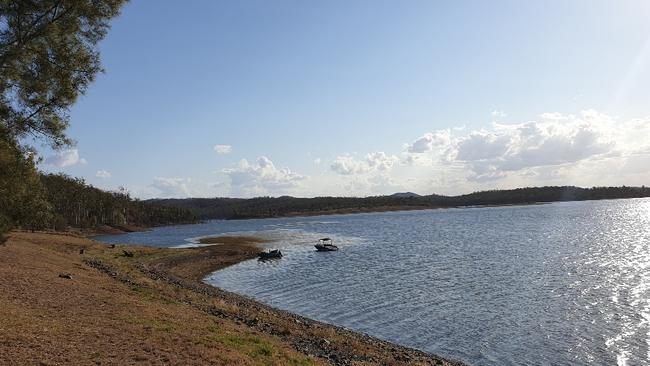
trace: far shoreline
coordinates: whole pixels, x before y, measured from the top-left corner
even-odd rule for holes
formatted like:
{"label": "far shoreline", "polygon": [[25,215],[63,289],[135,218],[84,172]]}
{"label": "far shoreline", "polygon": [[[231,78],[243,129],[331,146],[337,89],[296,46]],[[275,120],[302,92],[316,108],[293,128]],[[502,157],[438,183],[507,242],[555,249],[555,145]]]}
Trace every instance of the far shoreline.
{"label": "far shoreline", "polygon": [[650,189],[645,186],[596,187],[586,188],[574,186],[543,186],[541,187],[526,187],[510,189],[493,189],[452,196],[432,194],[428,195],[420,195],[410,192],[385,195],[359,197],[353,196],[330,196],[302,197],[282,196],[276,197],[266,196],[246,198],[216,197],[172,198],[157,198],[149,201],[166,207],[187,210],[201,220],[256,219],[286,217],[302,217],[324,215],[420,210],[444,208],[487,207],[531,205],[565,202],[638,198],[650,198]]}
{"label": "far shoreline", "polygon": [[80,230],[70,229],[67,231],[51,231],[54,233],[77,233],[82,236],[91,238],[95,236],[106,235],[116,235],[134,232],[140,232],[149,231],[161,227],[166,227],[184,225],[193,225],[205,223],[211,221],[226,221],[257,220],[287,218],[292,218],[341,215],[342,216],[362,214],[434,210],[457,209],[471,209],[544,205],[567,202],[584,202],[618,200],[641,199],[649,199],[650,197],[622,197],[620,198],[610,198],[579,200],[542,201],[519,203],[487,204],[477,205],[447,206],[432,207],[424,206],[386,206],[372,208],[352,209],[343,209],[303,212],[290,212],[282,215],[253,217],[217,218],[211,218],[199,219],[195,222],[187,223],[172,223],[147,227],[131,225],[104,225],[98,227]]}
{"label": "far shoreline", "polygon": [[354,215],[376,213],[403,212],[433,210],[462,209],[490,208],[499,207],[507,207],[528,206],[543,205],[561,202],[585,202],[583,201],[551,201],[549,202],[511,203],[507,204],[495,204],[475,205],[434,207],[416,206],[392,206],[363,209],[343,209],[307,212],[290,212],[286,214],[273,216],[253,217],[222,218],[210,219],[205,219],[202,221],[212,221],[221,220],[225,221],[256,220],[287,218],[313,217],[318,216]]}

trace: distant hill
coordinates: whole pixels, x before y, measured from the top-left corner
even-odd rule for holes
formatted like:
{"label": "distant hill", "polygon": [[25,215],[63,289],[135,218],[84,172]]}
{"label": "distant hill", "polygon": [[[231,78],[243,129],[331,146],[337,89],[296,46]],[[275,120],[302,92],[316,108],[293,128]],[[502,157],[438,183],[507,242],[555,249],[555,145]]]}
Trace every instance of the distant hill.
{"label": "distant hill", "polygon": [[199,198],[177,199],[157,199],[152,201],[159,205],[190,210],[198,219],[236,219],[277,217],[345,213],[353,213],[398,210],[410,210],[468,206],[526,204],[544,202],[650,197],[650,187],[605,187],[583,188],[571,186],[549,186],[547,187],[535,187],[506,190],[490,190],[455,196],[428,195],[422,196],[408,192],[386,196],[358,197],[329,197],[299,198],[287,196],[279,197],[260,197],[247,199],[237,198]]}
{"label": "distant hill", "polygon": [[421,195],[411,192],[400,192],[389,195],[392,197],[421,197]]}

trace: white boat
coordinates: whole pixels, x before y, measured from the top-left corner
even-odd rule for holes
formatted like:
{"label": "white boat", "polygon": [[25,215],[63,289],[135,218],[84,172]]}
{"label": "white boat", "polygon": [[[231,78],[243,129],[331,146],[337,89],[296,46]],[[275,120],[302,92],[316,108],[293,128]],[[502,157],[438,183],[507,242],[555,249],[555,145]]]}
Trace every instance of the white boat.
{"label": "white boat", "polygon": [[323,238],[321,239],[320,239],[318,244],[314,245],[318,252],[319,251],[337,251],[339,248],[332,243],[332,239],[328,238]]}

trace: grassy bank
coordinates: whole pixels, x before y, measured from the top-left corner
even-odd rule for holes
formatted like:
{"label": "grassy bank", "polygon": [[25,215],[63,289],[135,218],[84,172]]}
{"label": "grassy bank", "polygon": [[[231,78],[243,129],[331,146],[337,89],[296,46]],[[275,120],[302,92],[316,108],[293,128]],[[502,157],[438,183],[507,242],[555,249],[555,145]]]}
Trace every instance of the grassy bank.
{"label": "grassy bank", "polygon": [[249,299],[205,285],[200,280],[209,272],[255,256],[257,241],[250,238],[226,238],[215,246],[184,249],[167,249],[131,246],[110,247],[88,239],[67,235],[12,233],[8,242],[0,248],[0,320],[0,364],[184,364],[291,365],[454,364],[433,356],[273,309]]}

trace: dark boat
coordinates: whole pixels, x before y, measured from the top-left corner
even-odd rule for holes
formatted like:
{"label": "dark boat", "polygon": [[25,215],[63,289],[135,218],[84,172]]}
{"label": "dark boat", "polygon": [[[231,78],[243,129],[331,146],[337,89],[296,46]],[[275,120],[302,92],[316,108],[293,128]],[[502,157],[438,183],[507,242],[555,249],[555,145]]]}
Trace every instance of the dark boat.
{"label": "dark boat", "polygon": [[269,259],[282,258],[283,255],[279,249],[273,249],[275,250],[271,250],[264,252],[257,253],[260,260]]}
{"label": "dark boat", "polygon": [[320,239],[318,244],[314,245],[318,252],[319,251],[337,251],[339,248],[332,243],[332,239],[328,238],[323,238],[321,239]]}

